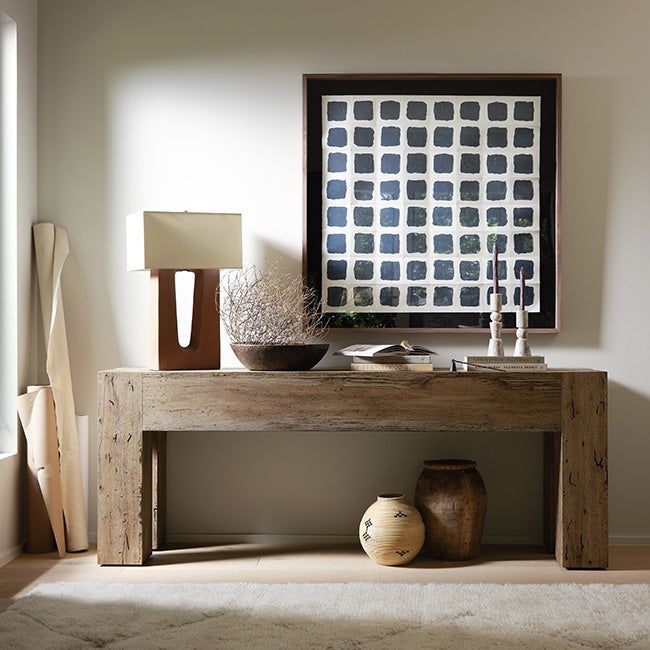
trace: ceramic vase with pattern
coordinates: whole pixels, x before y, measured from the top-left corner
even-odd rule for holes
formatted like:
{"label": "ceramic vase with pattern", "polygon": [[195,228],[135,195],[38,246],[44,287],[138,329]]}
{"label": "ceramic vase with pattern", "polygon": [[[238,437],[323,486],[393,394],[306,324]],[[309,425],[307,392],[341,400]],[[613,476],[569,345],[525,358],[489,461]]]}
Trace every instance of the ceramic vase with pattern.
{"label": "ceramic vase with pattern", "polygon": [[424,542],[424,523],[417,509],[401,494],[384,494],[378,496],[376,501],[367,509],[361,520],[359,528],[359,535],[362,546],[367,555],[378,564],[395,566],[409,563],[417,556]]}

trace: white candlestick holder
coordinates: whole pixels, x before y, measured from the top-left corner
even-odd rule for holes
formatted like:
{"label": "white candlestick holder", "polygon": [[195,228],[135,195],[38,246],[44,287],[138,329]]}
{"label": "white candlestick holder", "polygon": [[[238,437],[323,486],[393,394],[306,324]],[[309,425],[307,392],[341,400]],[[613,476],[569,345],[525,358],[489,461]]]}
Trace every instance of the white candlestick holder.
{"label": "white candlestick holder", "polygon": [[491,336],[488,348],[488,356],[500,357],[504,356],[504,349],[503,342],[501,338],[502,324],[502,316],[501,312],[502,306],[502,297],[501,293],[492,293],[490,296],[490,306],[491,310],[490,321],[490,330]]}
{"label": "white candlestick holder", "polygon": [[528,311],[520,309],[516,311],[516,342],[514,352],[514,356],[519,357],[528,357],[532,356],[527,337],[528,319]]}

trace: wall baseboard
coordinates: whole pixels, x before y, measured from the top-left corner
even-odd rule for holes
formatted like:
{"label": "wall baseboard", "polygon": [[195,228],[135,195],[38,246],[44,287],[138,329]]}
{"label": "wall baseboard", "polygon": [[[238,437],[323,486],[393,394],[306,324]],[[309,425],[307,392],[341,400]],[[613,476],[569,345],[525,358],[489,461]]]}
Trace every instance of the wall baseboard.
{"label": "wall baseboard", "polygon": [[[244,543],[259,544],[358,544],[358,536],[341,534],[332,535],[322,534],[307,535],[303,534],[167,534],[167,542],[173,544],[199,544],[210,545]],[[482,542],[486,544],[540,545],[542,541],[532,536],[486,536]]]}
{"label": "wall baseboard", "polygon": [[609,537],[609,543],[612,545],[650,545],[650,535],[639,535],[623,536],[615,535]]}
{"label": "wall baseboard", "polygon": [[348,544],[358,542],[358,536],[338,534],[334,535],[320,534],[167,534],[167,543],[176,544],[201,544],[206,545],[239,544],[243,543],[256,544]]}
{"label": "wall baseboard", "polygon": [[[262,544],[355,544],[359,538],[355,535],[338,535],[316,534],[312,535],[298,534],[170,534],[166,537],[169,544],[190,544],[217,545],[243,543]],[[541,545],[542,541],[532,536],[511,536],[489,535],[483,539],[483,544],[524,545]],[[614,535],[609,537],[610,545],[650,545],[650,535],[628,536]],[[12,560],[20,554],[22,547],[17,547],[16,555],[11,555],[16,549],[9,551],[0,557],[0,566]],[[91,543],[96,544],[96,533],[92,530],[88,536]],[[10,558],[4,561],[5,556]]]}
{"label": "wall baseboard", "polygon": [[501,545],[512,545],[535,546],[540,546],[544,544],[541,538],[531,535],[485,535],[481,541],[482,544]]}
{"label": "wall baseboard", "polygon": [[22,554],[23,550],[23,544],[21,544],[0,553],[0,567],[10,562]]}

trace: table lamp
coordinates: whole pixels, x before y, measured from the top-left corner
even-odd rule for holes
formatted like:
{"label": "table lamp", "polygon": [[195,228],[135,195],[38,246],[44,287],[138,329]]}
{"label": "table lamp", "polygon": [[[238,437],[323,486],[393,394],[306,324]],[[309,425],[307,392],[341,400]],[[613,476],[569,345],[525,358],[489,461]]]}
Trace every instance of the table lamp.
{"label": "table lamp", "polygon": [[[150,302],[149,347],[151,368],[159,370],[179,370],[218,369],[220,365],[220,326],[218,306],[219,269],[242,267],[241,214],[181,212],[158,212],[144,211],[127,216],[127,267],[129,271],[150,270]],[[177,319],[176,276],[177,271],[194,271],[194,287],[191,332],[188,346],[182,346],[179,341]]]}

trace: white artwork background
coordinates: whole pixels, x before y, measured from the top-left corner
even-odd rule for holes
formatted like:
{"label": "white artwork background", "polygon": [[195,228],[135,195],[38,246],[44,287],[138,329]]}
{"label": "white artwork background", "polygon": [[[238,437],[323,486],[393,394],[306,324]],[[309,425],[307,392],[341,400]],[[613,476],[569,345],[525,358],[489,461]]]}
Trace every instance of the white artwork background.
{"label": "white artwork background", "polygon": [[[499,283],[504,296],[503,311],[512,312],[518,308],[519,280],[515,264],[527,264],[527,310],[539,313],[540,255],[539,228],[539,166],[540,98],[516,96],[335,96],[322,97],[322,303],[324,312],[488,312],[491,286],[492,235],[505,235],[505,249],[498,258],[505,264],[505,276]],[[462,127],[478,127],[479,146],[465,146],[459,141]],[[480,170],[477,174],[461,171],[461,155],[479,154]],[[399,235],[399,253],[385,253],[380,250],[381,235]],[[452,172],[434,172],[434,157],[439,153],[453,156]],[[358,154],[373,155],[374,171],[362,173],[355,172],[355,159]],[[507,187],[505,198],[488,200],[487,189],[490,181],[504,181]],[[415,180],[426,181],[426,195],[417,199],[407,197],[407,182]],[[479,182],[478,200],[464,200],[459,189],[464,181]],[[408,154],[425,154],[426,172],[407,171]],[[411,146],[406,136],[409,128],[426,128],[425,146]],[[383,154],[400,155],[400,167],[398,173],[385,173],[382,169]],[[453,129],[451,146],[439,146],[433,142],[436,127]],[[434,198],[433,185],[440,181],[453,183],[453,198]],[[488,129],[506,129],[506,146],[488,146]],[[426,252],[407,251],[407,236],[416,233],[425,238]],[[381,278],[382,261],[399,263],[399,279],[389,280]],[[397,127],[400,132],[399,145],[382,145],[383,127]],[[415,226],[407,224],[408,207],[426,210],[426,223]],[[478,209],[478,225],[461,226],[460,215],[463,207]],[[434,250],[435,235],[452,235],[452,252],[441,253]],[[488,171],[487,158],[495,155],[505,156],[506,172],[494,173]],[[389,101],[399,103],[399,116],[395,119],[382,119],[381,103]],[[398,225],[381,225],[380,215],[383,208],[399,209]],[[435,225],[432,217],[435,208],[451,208],[451,224]],[[372,102],[372,119],[356,119],[355,102]],[[515,182],[524,180],[532,182],[532,197],[515,198]],[[411,279],[407,275],[408,262],[426,262],[425,276]],[[460,252],[466,235],[478,235],[479,248],[475,253]],[[505,208],[506,222],[488,225],[489,208]],[[478,119],[463,119],[460,106],[467,103],[479,104]],[[532,119],[515,119],[515,103],[532,105]],[[358,128],[374,130],[372,146],[356,143]],[[453,118],[437,119],[435,104],[446,103],[453,105]],[[382,182],[399,181],[399,198],[381,193]],[[355,225],[355,208],[373,208],[372,224],[366,219]],[[372,235],[373,252],[357,248],[357,235]],[[524,154],[531,166],[525,173],[515,172],[514,158]],[[461,278],[461,261],[465,270],[478,261],[479,275],[470,279]],[[532,209],[532,220],[515,221],[515,207]],[[372,183],[372,198],[356,189],[359,181]],[[411,102],[419,103],[420,119],[411,119],[407,113]],[[502,113],[490,120],[488,105],[500,104]],[[385,286],[392,299],[383,305],[379,298]],[[525,138],[515,145],[516,130],[527,131]],[[426,107],[426,117],[421,120],[422,102]]]}

